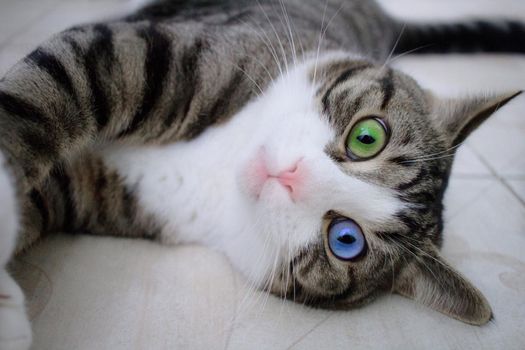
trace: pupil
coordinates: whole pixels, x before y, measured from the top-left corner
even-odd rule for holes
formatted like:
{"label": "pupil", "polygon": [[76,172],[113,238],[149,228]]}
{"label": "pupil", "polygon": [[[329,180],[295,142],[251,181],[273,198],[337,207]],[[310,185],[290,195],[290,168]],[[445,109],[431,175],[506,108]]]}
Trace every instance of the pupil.
{"label": "pupil", "polygon": [[369,135],[361,135],[356,138],[361,142],[361,143],[369,145],[374,143],[375,141],[374,137],[373,137]]}
{"label": "pupil", "polygon": [[341,236],[337,238],[338,240],[339,241],[344,244],[351,244],[355,242],[356,241],[355,237],[354,237],[350,235],[346,234],[346,235]]}

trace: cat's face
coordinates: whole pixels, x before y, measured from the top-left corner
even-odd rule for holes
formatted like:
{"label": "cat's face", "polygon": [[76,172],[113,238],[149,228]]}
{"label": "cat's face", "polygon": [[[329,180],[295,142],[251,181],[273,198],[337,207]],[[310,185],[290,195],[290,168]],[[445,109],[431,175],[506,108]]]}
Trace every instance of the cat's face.
{"label": "cat's face", "polygon": [[[442,228],[442,199],[451,166],[454,149],[474,127],[491,114],[499,103],[506,103],[512,96],[464,101],[439,101],[420,88],[412,79],[391,69],[355,59],[332,58],[315,64],[306,64],[280,80],[243,113],[251,114],[249,145],[236,175],[244,209],[241,222],[258,237],[241,254],[259,256],[251,260],[259,273],[251,277],[273,293],[315,306],[334,308],[350,308],[367,302],[381,291],[391,290],[418,300],[427,305],[469,323],[483,324],[491,317],[491,310],[483,296],[440,258],[437,252],[440,245]],[[255,114],[261,116],[260,121],[253,122]]]}

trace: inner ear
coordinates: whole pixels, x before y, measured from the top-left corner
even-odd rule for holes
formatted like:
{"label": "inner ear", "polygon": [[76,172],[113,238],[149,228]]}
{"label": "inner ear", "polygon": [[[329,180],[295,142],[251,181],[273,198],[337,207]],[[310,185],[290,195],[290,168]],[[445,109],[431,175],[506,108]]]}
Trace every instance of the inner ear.
{"label": "inner ear", "polygon": [[523,92],[522,90],[508,93],[496,95],[481,96],[461,99],[440,99],[434,96],[431,97],[433,108],[432,116],[438,126],[445,134],[450,146],[455,146],[461,143],[479,126],[499,109]]}
{"label": "inner ear", "polygon": [[444,314],[469,324],[482,325],[488,322],[492,316],[492,312],[488,302],[481,292],[449,265],[434,251],[413,261],[403,269],[395,281],[394,290],[398,293]]}

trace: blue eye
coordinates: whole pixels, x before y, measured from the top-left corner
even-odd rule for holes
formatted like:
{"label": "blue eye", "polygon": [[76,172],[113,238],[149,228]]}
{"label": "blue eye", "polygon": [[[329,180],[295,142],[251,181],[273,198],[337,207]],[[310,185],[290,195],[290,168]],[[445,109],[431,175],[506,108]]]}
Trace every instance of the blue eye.
{"label": "blue eye", "polygon": [[338,259],[345,260],[351,260],[360,256],[366,250],[366,243],[365,238],[359,226],[352,220],[339,218],[332,221],[328,230],[328,242],[330,250]]}

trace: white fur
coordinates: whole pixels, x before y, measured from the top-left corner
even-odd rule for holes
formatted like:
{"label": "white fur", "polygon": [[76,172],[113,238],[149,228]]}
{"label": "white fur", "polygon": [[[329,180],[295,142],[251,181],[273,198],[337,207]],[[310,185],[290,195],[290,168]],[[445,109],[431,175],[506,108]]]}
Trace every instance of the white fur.
{"label": "white fur", "polygon": [[5,350],[19,350],[28,349],[31,343],[31,331],[29,322],[26,315],[24,303],[24,297],[22,291],[5,269],[7,263],[13,253],[16,243],[16,236],[19,226],[19,217],[17,211],[15,191],[15,187],[8,174],[5,164],[5,159],[0,152],[0,201],[1,205],[0,210],[0,349]]}
{"label": "white fur", "polygon": [[[302,247],[320,238],[323,215],[330,210],[335,210],[356,220],[366,231],[367,225],[387,219],[401,208],[401,202],[388,191],[345,174],[324,151],[325,147],[335,136],[325,117],[319,115],[314,100],[315,87],[310,84],[307,77],[313,61],[301,65],[279,79],[261,96],[243,109],[227,123],[211,128],[194,140],[163,147],[135,148],[115,148],[106,153],[106,162],[126,176],[128,185],[137,188],[141,205],[165,225],[162,234],[164,241],[172,243],[199,243],[214,247],[226,253],[234,265],[255,283],[263,283],[281,263],[286,263]],[[252,198],[248,190],[250,181],[246,169],[262,147],[268,156],[268,169],[275,173],[287,169],[300,158],[308,171],[300,199],[294,202],[284,188],[276,182],[266,183],[259,199]]]}

